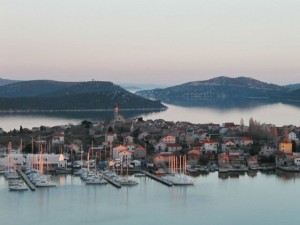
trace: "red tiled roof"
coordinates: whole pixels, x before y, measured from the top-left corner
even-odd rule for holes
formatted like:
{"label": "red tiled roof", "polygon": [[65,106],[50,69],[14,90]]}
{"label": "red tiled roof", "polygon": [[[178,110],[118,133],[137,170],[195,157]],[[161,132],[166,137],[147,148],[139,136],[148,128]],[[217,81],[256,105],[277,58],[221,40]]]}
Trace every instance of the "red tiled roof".
{"label": "red tiled roof", "polygon": [[242,141],[252,141],[252,139],[245,137],[240,140]]}

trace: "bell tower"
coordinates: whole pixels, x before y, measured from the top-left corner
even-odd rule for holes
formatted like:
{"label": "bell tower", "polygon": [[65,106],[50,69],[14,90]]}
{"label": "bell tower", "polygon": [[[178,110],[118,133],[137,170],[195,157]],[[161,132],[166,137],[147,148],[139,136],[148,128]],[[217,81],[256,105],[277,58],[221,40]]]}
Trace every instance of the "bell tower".
{"label": "bell tower", "polygon": [[119,109],[117,103],[116,103],[114,107],[114,120],[117,121],[118,121],[119,117]]}

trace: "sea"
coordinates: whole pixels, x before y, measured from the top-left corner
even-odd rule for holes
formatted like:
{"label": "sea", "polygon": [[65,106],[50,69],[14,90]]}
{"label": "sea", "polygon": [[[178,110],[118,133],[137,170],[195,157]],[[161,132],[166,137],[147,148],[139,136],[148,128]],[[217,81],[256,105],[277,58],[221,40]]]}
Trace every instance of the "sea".
{"label": "sea", "polygon": [[[163,119],[167,121],[185,121],[193,123],[214,123],[221,124],[225,122],[233,122],[239,125],[242,118],[246,126],[251,117],[260,123],[273,124],[277,126],[292,125],[300,126],[300,107],[281,103],[267,104],[256,106],[227,108],[195,107],[187,107],[163,103],[168,107],[166,110],[158,111],[131,111],[119,109],[119,112],[126,118],[130,118],[135,119],[141,116],[144,120],[153,119]],[[0,128],[7,132],[14,129],[27,128],[32,129],[33,127],[65,125],[72,124],[79,124],[84,120],[95,122],[103,120],[111,120],[114,116],[112,109],[111,111],[87,112],[66,112],[20,113],[0,113]]]}
{"label": "sea", "polygon": [[[138,178],[131,176],[130,178],[140,182],[137,186],[118,189],[109,184],[102,186],[87,186],[77,177],[70,175],[51,176],[58,186],[51,188],[42,188],[35,191],[15,192],[8,190],[8,182],[0,175],[0,225],[17,225],[21,224],[40,225],[60,224],[69,225],[92,225],[96,224],[113,225],[139,225],[168,224],[177,225],[190,224],[213,225],[293,225],[298,223],[300,179],[300,174],[277,171],[221,174],[216,172],[189,178],[194,181],[194,185],[185,187],[179,186],[168,187],[149,178]],[[217,123],[232,122],[239,123],[242,117],[246,124],[251,117],[262,123],[270,123],[279,126],[294,124],[292,125],[300,126],[300,108],[289,104],[275,103],[256,107],[221,109],[202,107],[185,107],[167,104],[168,109],[160,112],[127,112],[120,109],[120,113],[132,118],[143,117],[144,120],[151,119],[164,119],[170,121],[186,121],[194,123]],[[0,114],[0,127],[7,131],[14,129],[44,126],[51,126],[71,124],[78,124],[83,120],[90,120],[94,122],[112,119],[113,111],[109,112],[76,113],[20,114]]]}
{"label": "sea", "polygon": [[74,225],[92,225],[96,224],[115,225],[136,225],[171,224],[175,225],[190,224],[213,225],[293,225],[298,223],[299,201],[298,195],[300,184],[299,174],[289,173],[278,171],[270,171],[268,172],[253,172],[233,174],[220,174],[216,172],[196,177],[189,177],[195,184],[191,186],[175,186],[169,187],[149,178],[143,178],[129,177],[139,182],[138,186],[117,188],[109,184],[103,185],[87,185],[77,177],[67,175],[51,176],[58,186],[50,188],[40,188],[35,191],[14,192],[8,190],[8,182],[0,175],[0,200],[1,224],[8,225],[28,224],[33,225],[51,225],[55,224]]}

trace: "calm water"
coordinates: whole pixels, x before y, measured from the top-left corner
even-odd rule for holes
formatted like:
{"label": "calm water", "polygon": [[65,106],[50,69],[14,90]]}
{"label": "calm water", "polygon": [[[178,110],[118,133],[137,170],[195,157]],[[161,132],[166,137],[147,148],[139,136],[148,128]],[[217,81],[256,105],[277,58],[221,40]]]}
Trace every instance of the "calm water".
{"label": "calm water", "polygon": [[[194,123],[206,123],[211,122],[216,123],[231,122],[240,123],[241,118],[243,118],[246,125],[251,117],[262,123],[270,123],[279,126],[287,125],[291,124],[300,126],[300,107],[298,107],[286,104],[277,103],[275,104],[268,104],[254,107],[244,108],[239,108],[221,109],[205,107],[185,107],[166,104],[169,108],[165,111],[150,113],[145,113],[129,111],[123,111],[123,113],[121,108],[119,112],[127,118],[134,118],[141,116],[145,119],[163,119],[173,121],[186,121]],[[29,129],[43,125],[49,126],[62,125],[70,123],[77,124],[86,119],[94,121],[105,120],[111,120],[113,117],[113,111],[108,112],[96,112],[58,113],[36,114],[0,114],[0,127],[7,131],[14,129],[14,128],[19,129],[20,125]]]}
{"label": "calm water", "polygon": [[20,193],[8,191],[7,183],[2,175],[0,179],[0,200],[1,224],[10,225],[22,224],[41,225],[66,224],[74,225],[105,224],[109,225],[130,224],[141,224],[145,225],[162,224],[180,224],[227,225],[241,224],[245,225],[262,224],[283,225],[295,224],[299,209],[299,200],[298,196],[300,181],[298,175],[290,174],[273,174],[269,175],[258,172],[255,178],[246,174],[227,178],[219,178],[216,172],[208,175],[192,178],[196,185],[188,187],[168,187],[148,178],[131,178],[139,181],[139,186],[118,189],[108,184],[104,186],[87,186],[77,177],[72,177],[71,175],[55,177],[58,186],[54,188],[38,189],[34,192],[28,191]]}

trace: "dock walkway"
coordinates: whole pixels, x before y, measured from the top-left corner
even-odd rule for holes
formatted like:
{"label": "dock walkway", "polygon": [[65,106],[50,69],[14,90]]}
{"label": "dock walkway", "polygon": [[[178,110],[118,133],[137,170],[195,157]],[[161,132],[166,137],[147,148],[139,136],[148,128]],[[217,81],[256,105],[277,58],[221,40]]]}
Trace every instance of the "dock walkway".
{"label": "dock walkway", "polygon": [[103,173],[103,178],[107,181],[114,186],[118,188],[121,188],[121,185],[110,178],[104,174]]}
{"label": "dock walkway", "polygon": [[155,175],[143,170],[139,171],[147,176],[163,184],[168,186],[172,186],[172,183],[161,178]]}
{"label": "dock walkway", "polygon": [[31,191],[35,191],[36,188],[35,187],[24,173],[19,169],[18,168],[17,172],[27,185],[31,190]]}

